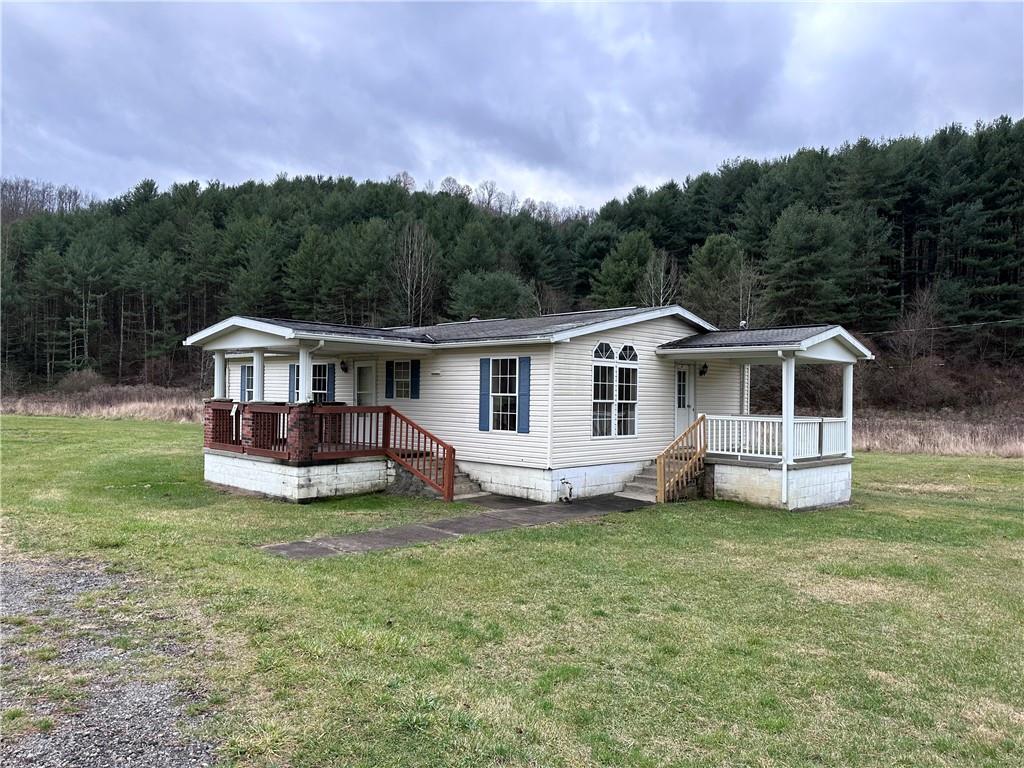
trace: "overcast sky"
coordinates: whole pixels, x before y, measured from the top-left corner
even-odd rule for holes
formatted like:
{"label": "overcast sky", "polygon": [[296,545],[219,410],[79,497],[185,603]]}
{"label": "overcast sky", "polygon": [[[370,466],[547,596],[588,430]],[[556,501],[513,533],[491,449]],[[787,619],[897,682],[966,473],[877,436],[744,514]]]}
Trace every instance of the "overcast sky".
{"label": "overcast sky", "polygon": [[728,157],[773,157],[805,146],[836,146],[849,139],[928,133],[954,120],[967,125],[1024,110],[1024,4],[1016,4],[535,6],[477,5],[2,4],[2,172],[76,185],[99,196],[120,195],[146,176],[157,181],[271,179],[279,173],[341,175],[378,180],[407,169],[421,186],[449,175],[472,185],[488,178],[523,198],[596,206],[641,184],[652,186],[715,167]]}

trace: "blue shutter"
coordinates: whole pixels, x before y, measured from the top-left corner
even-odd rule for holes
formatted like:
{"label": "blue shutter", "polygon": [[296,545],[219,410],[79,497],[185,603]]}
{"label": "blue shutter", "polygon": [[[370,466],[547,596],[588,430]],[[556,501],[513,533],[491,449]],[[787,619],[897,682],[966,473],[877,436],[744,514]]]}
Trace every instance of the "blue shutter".
{"label": "blue shutter", "polygon": [[415,359],[410,361],[410,390],[412,399],[419,399],[420,395],[420,360]]}
{"label": "blue shutter", "polygon": [[248,366],[244,365],[240,365],[239,402],[246,402],[246,390],[245,386],[246,378],[246,370]]}
{"label": "blue shutter", "polygon": [[531,357],[525,356],[518,358],[518,390],[517,413],[517,433],[530,433],[530,397]]}
{"label": "blue shutter", "polygon": [[479,431],[489,431],[490,427],[490,358],[481,358],[480,362],[479,403]]}
{"label": "blue shutter", "polygon": [[385,388],[384,397],[387,399],[394,399],[394,361],[385,361]]}
{"label": "blue shutter", "polygon": [[297,364],[289,364],[289,391],[288,400],[291,404],[297,401],[296,381],[296,375],[298,368]]}
{"label": "blue shutter", "polygon": [[336,380],[335,376],[336,364],[332,362],[327,364],[327,391],[326,400],[333,403],[336,399],[336,395],[335,384]]}

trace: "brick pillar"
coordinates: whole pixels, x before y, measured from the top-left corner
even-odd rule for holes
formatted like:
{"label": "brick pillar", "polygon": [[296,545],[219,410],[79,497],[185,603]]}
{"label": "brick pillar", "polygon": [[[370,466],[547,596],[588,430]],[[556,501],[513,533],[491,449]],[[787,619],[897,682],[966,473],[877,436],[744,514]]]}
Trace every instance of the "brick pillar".
{"label": "brick pillar", "polygon": [[243,453],[253,446],[253,414],[249,409],[247,403],[239,403],[238,407],[241,411],[241,443],[243,447]]}
{"label": "brick pillar", "polygon": [[204,432],[203,443],[204,447],[208,447],[213,441],[213,410],[210,405],[211,399],[203,399],[203,418]]}
{"label": "brick pillar", "polygon": [[298,403],[289,406],[288,421],[288,435],[287,440],[290,462],[307,463],[312,461],[316,439],[313,407],[313,403]]}

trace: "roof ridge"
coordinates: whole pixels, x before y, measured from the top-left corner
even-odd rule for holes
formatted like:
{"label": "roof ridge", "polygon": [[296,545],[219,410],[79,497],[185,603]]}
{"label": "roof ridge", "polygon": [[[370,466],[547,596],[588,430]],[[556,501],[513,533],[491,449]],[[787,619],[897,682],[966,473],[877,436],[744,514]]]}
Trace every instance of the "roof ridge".
{"label": "roof ridge", "polygon": [[[398,330],[408,328],[417,328],[456,325],[471,323],[475,324],[504,321],[529,320],[604,312],[611,312],[627,310],[655,310],[663,307],[650,307],[625,306],[621,307],[579,310],[564,312],[543,314],[535,316],[503,318],[494,318],[473,320],[451,321],[418,326],[406,325],[385,327],[386,330]],[[676,306],[674,305],[662,305],[666,306]]]}
{"label": "roof ridge", "polygon": [[780,325],[757,327],[744,327],[720,328],[714,331],[704,331],[703,334],[711,333],[715,333],[747,331],[756,331],[777,330],[801,328],[832,327],[838,327],[837,323],[808,323],[806,324]]}

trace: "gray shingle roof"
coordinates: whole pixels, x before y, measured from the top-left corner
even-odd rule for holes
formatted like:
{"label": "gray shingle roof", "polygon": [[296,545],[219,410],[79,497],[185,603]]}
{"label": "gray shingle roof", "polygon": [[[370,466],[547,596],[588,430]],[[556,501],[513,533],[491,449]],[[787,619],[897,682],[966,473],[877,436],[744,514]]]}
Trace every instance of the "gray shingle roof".
{"label": "gray shingle roof", "polygon": [[725,330],[701,333],[661,345],[659,349],[685,349],[696,348],[781,346],[798,344],[836,326],[825,324],[817,325],[769,327],[770,328]]}
{"label": "gray shingle roof", "polygon": [[404,332],[405,329],[391,329],[341,324],[294,320],[283,318],[263,318],[246,316],[245,319],[259,321],[291,329],[297,332],[330,335],[342,335],[348,337],[417,341],[428,341],[423,335]]}
{"label": "gray shingle roof", "polygon": [[397,332],[421,334],[436,342],[479,341],[545,337],[561,332],[605,321],[652,311],[650,307],[629,307],[606,310],[598,310],[538,316],[536,317],[454,322],[414,328],[401,328],[391,329]]}
{"label": "gray shingle roof", "polygon": [[297,332],[374,339],[400,340],[427,343],[436,343],[545,338],[564,331],[580,328],[601,322],[651,312],[651,307],[628,307],[623,308],[544,315],[535,317],[454,322],[415,327],[374,328],[341,324],[313,322],[274,318],[246,318],[289,328]]}

